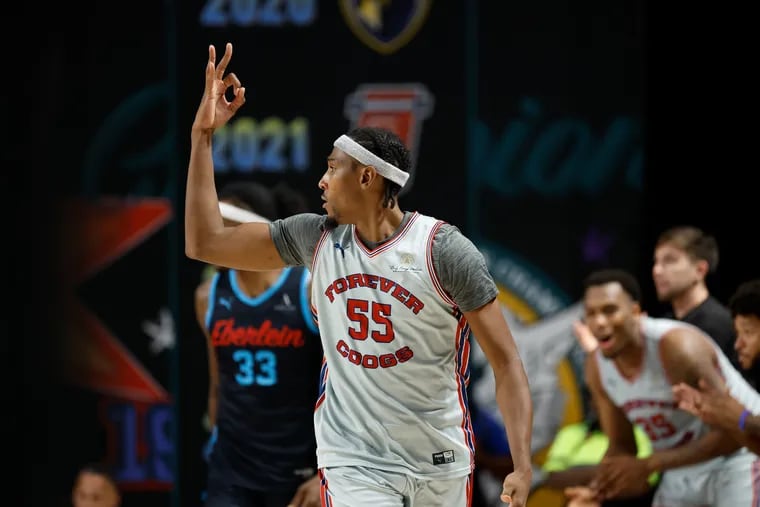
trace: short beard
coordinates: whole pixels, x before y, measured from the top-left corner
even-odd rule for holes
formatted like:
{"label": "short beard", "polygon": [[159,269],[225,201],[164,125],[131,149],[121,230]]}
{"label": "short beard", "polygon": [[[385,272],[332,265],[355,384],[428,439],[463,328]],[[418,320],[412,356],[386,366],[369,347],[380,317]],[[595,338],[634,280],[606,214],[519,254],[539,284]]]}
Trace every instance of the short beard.
{"label": "short beard", "polygon": [[323,230],[333,230],[338,227],[339,224],[337,220],[333,217],[328,216],[325,220],[323,226]]}

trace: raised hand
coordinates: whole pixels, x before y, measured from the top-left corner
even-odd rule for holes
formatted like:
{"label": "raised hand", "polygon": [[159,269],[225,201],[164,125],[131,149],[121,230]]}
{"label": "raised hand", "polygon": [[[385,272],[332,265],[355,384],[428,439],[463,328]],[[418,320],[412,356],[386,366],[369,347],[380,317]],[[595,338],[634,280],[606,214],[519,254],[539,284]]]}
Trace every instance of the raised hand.
{"label": "raised hand", "polygon": [[589,353],[593,351],[597,348],[598,342],[586,324],[581,321],[575,321],[573,324],[573,331],[577,341],[584,352]]}
{"label": "raised hand", "polygon": [[[245,102],[245,88],[241,86],[240,81],[234,73],[229,73],[225,76],[226,70],[232,56],[232,44],[227,42],[223,56],[217,67],[216,62],[216,51],[213,45],[209,45],[209,58],[206,66],[205,77],[205,87],[203,96],[193,124],[193,129],[206,130],[213,130],[222,126],[228,122]],[[224,93],[232,86],[233,100],[229,101]]]}

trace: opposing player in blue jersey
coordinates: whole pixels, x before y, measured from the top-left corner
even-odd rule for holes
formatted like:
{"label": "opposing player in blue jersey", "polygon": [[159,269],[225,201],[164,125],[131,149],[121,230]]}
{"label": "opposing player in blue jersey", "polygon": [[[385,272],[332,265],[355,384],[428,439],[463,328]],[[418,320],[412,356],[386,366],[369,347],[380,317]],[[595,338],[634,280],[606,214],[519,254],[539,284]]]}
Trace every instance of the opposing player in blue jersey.
{"label": "opposing player in blue jersey", "polygon": [[[436,505],[463,507],[471,504],[474,442],[466,393],[470,339],[474,335],[494,370],[497,400],[504,419],[515,469],[504,479],[502,500],[516,507],[524,507],[531,482],[530,450],[532,409],[527,377],[497,297],[497,289],[480,252],[456,227],[416,212],[403,212],[396,197],[410,175],[409,151],[395,134],[383,129],[362,127],[339,137],[327,158],[327,168],[319,183],[327,215],[299,214],[268,224],[254,223],[225,228],[215,189],[212,152],[213,131],[227,122],[245,101],[245,91],[235,74],[225,74],[233,51],[229,43],[217,67],[214,46],[209,47],[205,92],[193,123],[185,211],[186,254],[212,264],[247,270],[271,270],[291,265],[312,266],[312,311],[318,323],[326,359],[321,378],[321,391],[315,413],[318,464],[322,480],[322,505],[340,507],[372,506],[417,507]],[[233,100],[225,98],[225,89],[232,88]]]}
{"label": "opposing player in blue jersey", "polygon": [[[207,338],[210,376],[208,415],[213,427],[205,507],[315,507],[320,505],[320,489],[317,474],[313,412],[318,392],[318,379],[323,356],[318,333],[309,308],[310,273],[302,266],[268,271],[249,272],[220,268],[196,289],[196,316]],[[290,189],[281,185],[272,190],[251,182],[234,182],[225,186],[219,193],[221,211],[228,225],[253,220],[271,220],[305,209],[302,199]]]}

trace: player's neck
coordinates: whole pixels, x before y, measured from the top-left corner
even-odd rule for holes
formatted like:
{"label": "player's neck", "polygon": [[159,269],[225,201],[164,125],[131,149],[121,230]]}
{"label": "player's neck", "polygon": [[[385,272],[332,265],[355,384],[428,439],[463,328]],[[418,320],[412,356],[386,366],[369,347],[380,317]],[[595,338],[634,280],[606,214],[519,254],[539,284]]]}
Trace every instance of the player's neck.
{"label": "player's neck", "polygon": [[374,243],[378,243],[388,238],[393,235],[403,221],[404,214],[396,204],[393,208],[379,208],[375,209],[362,220],[358,220],[355,225],[360,238],[365,242]]}
{"label": "player's neck", "polygon": [[704,302],[709,296],[709,291],[703,282],[699,282],[670,301],[674,316],[678,319],[680,319],[692,310]]}
{"label": "player's neck", "polygon": [[275,270],[273,271],[235,271],[236,280],[238,285],[245,295],[252,298],[259,296],[272,286],[278,280],[282,273],[282,270]]}
{"label": "player's neck", "polygon": [[640,371],[644,358],[645,352],[643,340],[641,337],[637,337],[637,339],[628,346],[624,352],[617,355],[614,360],[620,372],[627,378],[635,378]]}
{"label": "player's neck", "polygon": [[633,334],[633,338],[621,353],[617,355],[614,360],[619,371],[627,378],[635,378],[639,373],[643,363],[645,352],[645,343],[641,328],[641,318],[636,320],[635,329],[632,329]]}

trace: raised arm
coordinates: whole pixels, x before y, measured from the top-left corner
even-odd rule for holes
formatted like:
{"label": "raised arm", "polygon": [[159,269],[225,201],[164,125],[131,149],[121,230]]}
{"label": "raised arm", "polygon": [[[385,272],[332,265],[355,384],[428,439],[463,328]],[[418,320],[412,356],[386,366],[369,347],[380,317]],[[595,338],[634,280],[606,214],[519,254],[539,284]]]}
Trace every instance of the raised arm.
{"label": "raised arm", "polygon": [[[491,366],[495,377],[495,395],[505,426],[515,471],[513,473],[521,476],[520,485],[530,486],[532,472],[530,447],[533,416],[531,399],[528,381],[514,339],[503,315],[497,299],[494,300],[475,310],[463,313]],[[516,491],[512,498],[512,505],[523,505],[528,492],[529,491]],[[505,479],[505,487],[510,478]]]}
{"label": "raised arm", "polygon": [[[216,66],[216,52],[214,46],[209,46],[209,57],[206,68],[204,93],[192,127],[191,136],[191,148],[185,198],[185,250],[188,257],[211,264],[245,270],[268,270],[281,268],[285,266],[270,236],[269,225],[262,223],[248,223],[226,228],[220,212],[215,184],[212,151],[213,132],[228,122],[245,102],[245,90],[234,73],[224,74],[232,56],[232,45],[228,43],[221,61]],[[229,102],[225,96],[225,91],[232,86],[234,99]]]}
{"label": "raised arm", "polygon": [[[705,384],[716,389],[725,389],[725,383],[718,366],[718,360],[715,350],[706,337],[698,330],[679,328],[667,333],[662,339],[660,345],[660,352],[663,364],[673,385],[683,383],[696,388],[700,379],[704,379]],[[648,469],[653,472],[691,465],[733,452],[742,447],[726,433],[713,429],[699,438],[676,448],[654,452],[646,461]]]}

